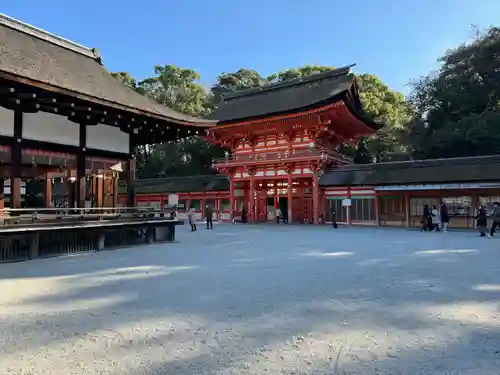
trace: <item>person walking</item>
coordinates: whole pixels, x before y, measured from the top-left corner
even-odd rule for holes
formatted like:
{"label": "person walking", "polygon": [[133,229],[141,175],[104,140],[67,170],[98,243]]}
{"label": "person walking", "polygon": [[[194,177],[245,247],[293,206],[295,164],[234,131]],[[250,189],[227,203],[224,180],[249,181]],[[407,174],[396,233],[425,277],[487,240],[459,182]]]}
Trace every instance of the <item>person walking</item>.
{"label": "person walking", "polygon": [[206,229],[213,229],[213,221],[212,223],[213,217],[213,210],[211,204],[207,205],[205,210],[206,222]]}
{"label": "person walking", "polygon": [[448,210],[446,204],[442,203],[440,207],[441,227],[443,231],[443,232],[447,232],[448,227],[449,223],[449,215]]}
{"label": "person walking", "polygon": [[431,211],[429,207],[429,205],[425,204],[423,210],[423,215],[421,223],[422,224],[421,231],[432,231],[432,218]]}
{"label": "person walking", "polygon": [[440,212],[435,205],[433,205],[431,210],[432,222],[432,230],[440,231],[441,217]]}
{"label": "person walking", "polygon": [[476,218],[476,227],[478,228],[481,237],[485,237],[487,232],[487,218],[486,211],[483,205],[480,205],[476,213],[475,220]]}
{"label": "person walking", "polygon": [[189,209],[187,215],[188,217],[188,221],[191,226],[191,230],[192,232],[197,231],[196,222],[194,218],[194,211],[193,209]]}
{"label": "person walking", "polygon": [[333,210],[331,211],[332,223],[332,227],[335,229],[339,228],[338,227],[336,220],[336,214],[335,210]]}
{"label": "person walking", "polygon": [[493,222],[491,227],[490,232],[488,237],[491,238],[495,233],[496,228],[500,225],[500,205],[497,201],[496,203],[495,201],[492,216]]}

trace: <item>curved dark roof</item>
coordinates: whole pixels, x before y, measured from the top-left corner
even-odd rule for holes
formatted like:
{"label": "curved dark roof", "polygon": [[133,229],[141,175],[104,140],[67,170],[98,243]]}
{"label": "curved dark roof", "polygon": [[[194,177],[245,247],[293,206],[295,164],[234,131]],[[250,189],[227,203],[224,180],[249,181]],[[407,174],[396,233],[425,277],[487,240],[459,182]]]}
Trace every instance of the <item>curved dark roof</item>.
{"label": "curved dark roof", "polygon": [[138,111],[142,114],[163,120],[178,123],[198,125],[213,125],[213,121],[192,117],[172,110],[149,99],[122,85],[103,67],[98,50],[85,47],[9,17],[0,13],[0,77],[7,75],[32,80],[33,84],[42,83],[58,89],[66,90],[68,95],[77,97],[100,104],[127,110]]}
{"label": "curved dark roof", "polygon": [[317,74],[310,76],[240,91],[232,92],[225,94],[221,103],[217,106],[210,118],[218,120],[220,124],[267,116],[299,111],[324,105],[341,100],[345,102],[350,111],[369,126],[375,129],[381,126],[368,119],[362,111],[357,89],[355,77],[350,70],[353,65],[331,71]]}
{"label": "curved dark roof", "polygon": [[[203,192],[214,191],[222,191],[229,190],[229,182],[227,177],[222,175],[200,175],[196,176],[175,177],[165,178],[142,179],[136,180],[135,192],[140,194],[169,193]],[[120,189],[122,193],[126,191],[125,185],[121,185]]]}
{"label": "curved dark roof", "polygon": [[500,181],[500,155],[443,159],[431,159],[415,161],[394,162],[360,165],[342,166],[325,172],[321,177],[319,183],[324,186],[368,186],[387,185],[408,184],[470,182]]}

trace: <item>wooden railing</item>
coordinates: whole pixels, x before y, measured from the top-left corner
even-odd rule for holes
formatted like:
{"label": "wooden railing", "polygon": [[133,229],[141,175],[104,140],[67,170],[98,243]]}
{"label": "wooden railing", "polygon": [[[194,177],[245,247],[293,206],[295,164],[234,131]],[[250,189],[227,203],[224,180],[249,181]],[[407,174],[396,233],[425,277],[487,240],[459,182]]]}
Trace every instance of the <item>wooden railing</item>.
{"label": "wooden railing", "polygon": [[313,148],[301,149],[289,151],[258,152],[251,154],[237,154],[229,156],[225,158],[215,159],[213,162],[214,166],[223,165],[242,164],[263,162],[292,161],[296,159],[321,158],[325,160],[329,160],[336,161],[342,164],[348,164],[352,163],[353,159],[335,151],[329,150],[320,150]]}
{"label": "wooden railing", "polygon": [[170,218],[171,208],[167,206],[166,210],[156,210],[149,208],[125,207],[121,208],[78,208],[8,209],[1,210],[0,219],[3,223],[0,227],[0,262],[27,260],[40,257],[48,257],[81,252],[96,251],[140,244],[175,240],[175,226],[184,223],[179,220]]}
{"label": "wooden railing", "polygon": [[113,208],[32,208],[14,209],[8,208],[0,209],[0,232],[2,227],[14,225],[22,225],[50,223],[62,223],[81,222],[111,220],[122,220],[142,218],[169,217],[173,207],[167,207],[163,210],[160,210],[148,207],[115,207]]}

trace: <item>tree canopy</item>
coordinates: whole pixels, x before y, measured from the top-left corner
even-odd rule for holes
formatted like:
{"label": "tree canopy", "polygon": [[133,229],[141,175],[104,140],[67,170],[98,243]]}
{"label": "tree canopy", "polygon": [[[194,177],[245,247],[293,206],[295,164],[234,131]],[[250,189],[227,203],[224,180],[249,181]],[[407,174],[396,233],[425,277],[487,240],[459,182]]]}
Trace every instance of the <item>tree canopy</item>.
{"label": "tree canopy", "polygon": [[415,157],[420,158],[471,156],[500,153],[500,147],[500,70],[500,28],[492,28],[485,32],[478,34],[472,42],[448,51],[440,60],[441,66],[439,70],[414,81],[410,101],[415,109],[417,115],[407,139]]}

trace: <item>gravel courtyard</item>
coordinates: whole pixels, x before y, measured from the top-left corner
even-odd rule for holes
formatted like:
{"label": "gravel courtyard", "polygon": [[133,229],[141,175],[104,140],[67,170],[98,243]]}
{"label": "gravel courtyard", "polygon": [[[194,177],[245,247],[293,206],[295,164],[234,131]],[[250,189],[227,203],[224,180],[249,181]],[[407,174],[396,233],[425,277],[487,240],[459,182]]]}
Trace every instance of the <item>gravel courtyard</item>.
{"label": "gravel courtyard", "polygon": [[467,374],[498,375],[500,367],[500,239],[478,238],[474,232],[424,233],[397,229],[351,228],[334,230],[328,227],[298,226],[251,226],[223,224],[210,231],[200,228],[197,233],[187,233],[187,227],[181,227],[177,244],[159,245],[0,265],[0,374],[155,374],[403,374]]}

